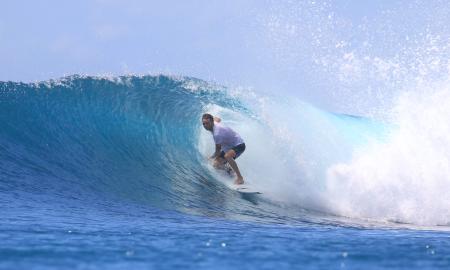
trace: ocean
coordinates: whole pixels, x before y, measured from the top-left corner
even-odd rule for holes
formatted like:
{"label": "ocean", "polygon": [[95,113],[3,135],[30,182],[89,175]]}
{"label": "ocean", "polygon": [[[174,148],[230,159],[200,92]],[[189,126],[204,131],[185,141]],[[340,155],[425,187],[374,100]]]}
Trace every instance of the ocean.
{"label": "ocean", "polygon": [[[0,82],[0,208],[2,215],[0,225],[0,269],[448,269],[450,265],[449,150],[448,125],[442,125],[447,115],[448,90],[424,97],[407,96],[395,106],[396,117],[393,121],[329,112],[299,99],[277,96],[265,96],[249,90],[228,88],[195,78],[158,75],[99,77],[73,75],[58,79],[33,83]],[[212,135],[201,127],[201,115],[206,112],[220,116],[223,122],[240,133],[248,148],[237,161],[246,182],[263,193],[259,195],[240,194],[227,187],[233,179],[213,169],[206,159],[214,150]]]}

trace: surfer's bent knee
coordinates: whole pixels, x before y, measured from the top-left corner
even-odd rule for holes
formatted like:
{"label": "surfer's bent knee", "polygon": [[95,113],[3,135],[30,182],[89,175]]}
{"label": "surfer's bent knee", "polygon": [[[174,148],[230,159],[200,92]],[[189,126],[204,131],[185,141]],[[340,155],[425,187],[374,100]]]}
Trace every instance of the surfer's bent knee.
{"label": "surfer's bent knee", "polygon": [[234,150],[229,150],[225,155],[225,159],[227,160],[234,159],[236,156],[236,154]]}

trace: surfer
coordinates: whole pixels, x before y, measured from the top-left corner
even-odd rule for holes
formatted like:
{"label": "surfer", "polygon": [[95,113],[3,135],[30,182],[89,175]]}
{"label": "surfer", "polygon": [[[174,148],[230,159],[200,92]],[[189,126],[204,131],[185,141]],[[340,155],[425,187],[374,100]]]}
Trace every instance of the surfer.
{"label": "surfer", "polygon": [[235,163],[235,159],[239,157],[245,150],[245,144],[242,138],[235,131],[228,127],[224,126],[220,123],[221,119],[217,117],[214,117],[210,114],[205,113],[202,117],[202,121],[203,127],[207,130],[212,132],[213,136],[216,146],[214,154],[209,158],[213,160],[213,164],[215,168],[222,170],[227,161],[236,174],[235,184],[243,184],[244,181],[236,162]]}

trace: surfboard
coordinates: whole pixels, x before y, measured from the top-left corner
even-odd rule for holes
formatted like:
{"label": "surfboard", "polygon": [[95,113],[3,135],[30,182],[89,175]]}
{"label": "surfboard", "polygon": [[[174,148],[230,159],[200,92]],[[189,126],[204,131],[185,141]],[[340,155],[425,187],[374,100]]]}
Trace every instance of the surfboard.
{"label": "surfboard", "polygon": [[[231,184],[227,184],[228,187],[242,194],[261,194],[263,193],[259,191],[253,187],[247,184],[238,185],[229,183]],[[219,170],[221,170],[228,176],[233,178],[234,176],[235,178],[235,174],[234,172],[228,163],[224,165],[224,167]]]}
{"label": "surfboard", "polygon": [[252,187],[245,184],[239,185],[235,185],[233,184],[230,188],[240,193],[245,194],[262,194],[261,192],[257,190]]}

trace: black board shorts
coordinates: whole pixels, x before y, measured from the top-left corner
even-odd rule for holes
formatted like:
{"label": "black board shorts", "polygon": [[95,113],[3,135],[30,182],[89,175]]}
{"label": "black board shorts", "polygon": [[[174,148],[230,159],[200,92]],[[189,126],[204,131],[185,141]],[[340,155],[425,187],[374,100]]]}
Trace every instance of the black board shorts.
{"label": "black board shorts", "polygon": [[[235,159],[239,157],[245,150],[246,146],[245,147],[245,143],[241,143],[243,144],[240,144],[230,149],[231,151],[231,149],[235,151],[236,155],[234,158]],[[223,151],[221,151],[219,157],[224,158],[225,152]]]}

